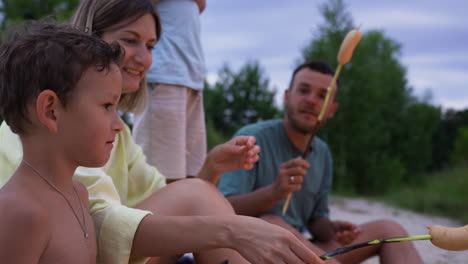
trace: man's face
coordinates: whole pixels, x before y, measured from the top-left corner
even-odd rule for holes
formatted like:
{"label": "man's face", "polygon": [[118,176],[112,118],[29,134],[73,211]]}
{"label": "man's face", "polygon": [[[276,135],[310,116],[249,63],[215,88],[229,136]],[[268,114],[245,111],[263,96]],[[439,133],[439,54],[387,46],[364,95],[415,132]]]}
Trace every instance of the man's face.
{"label": "man's face", "polygon": [[[287,90],[286,89],[284,102],[286,107],[286,123],[291,128],[301,133],[306,134],[311,133],[316,124],[327,93],[327,89],[332,81],[333,76],[314,71],[307,68],[304,68],[297,72],[294,78],[291,88]],[[329,103],[328,113],[321,122],[325,122],[328,118],[332,117],[338,105],[332,101]],[[334,100],[334,94],[331,99]]]}

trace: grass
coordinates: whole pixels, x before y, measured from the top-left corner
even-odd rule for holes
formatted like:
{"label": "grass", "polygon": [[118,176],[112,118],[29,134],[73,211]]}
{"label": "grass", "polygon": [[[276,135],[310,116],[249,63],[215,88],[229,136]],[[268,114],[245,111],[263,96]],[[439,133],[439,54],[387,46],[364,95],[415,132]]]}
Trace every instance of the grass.
{"label": "grass", "polygon": [[468,167],[457,167],[427,175],[425,183],[417,186],[408,186],[400,188],[379,198],[388,203],[398,207],[405,208],[415,211],[428,214],[453,218],[468,224]]}

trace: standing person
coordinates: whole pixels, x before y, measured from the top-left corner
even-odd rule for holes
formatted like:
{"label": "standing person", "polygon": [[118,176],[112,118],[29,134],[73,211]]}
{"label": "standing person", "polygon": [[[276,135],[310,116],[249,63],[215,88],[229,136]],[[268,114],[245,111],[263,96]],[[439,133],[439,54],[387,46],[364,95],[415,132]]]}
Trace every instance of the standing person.
{"label": "standing person", "polygon": [[[109,161],[101,168],[79,167],[73,176],[85,185],[89,193],[90,211],[96,228],[99,263],[147,263],[148,257],[152,257],[150,261],[175,262],[171,256],[194,251],[198,263],[219,263],[227,259],[231,263],[322,263],[313,252],[306,248],[290,232],[255,218],[234,215],[232,207],[213,185],[201,179],[190,179],[165,186],[165,178],[158,170],[147,163],[140,147],[134,143],[128,127],[124,126],[115,138],[114,145]],[[120,110],[133,111],[144,99],[144,77],[151,63],[151,49],[156,43],[160,33],[158,16],[149,0],[82,0],[72,20],[73,25],[99,37],[109,43],[118,42],[126,52],[120,66],[122,78],[122,95],[119,105]],[[198,177],[209,180],[219,177],[222,172],[242,168],[250,168],[258,158],[259,149],[253,137],[238,137],[213,149],[208,155]],[[21,163],[22,153],[20,140],[4,122],[0,127],[0,185],[4,183]],[[71,118],[70,123],[79,121]]]}
{"label": "standing person", "polygon": [[147,75],[149,94],[148,104],[142,113],[136,115],[133,131],[135,142],[141,146],[150,164],[157,167],[166,177],[168,182],[197,175],[203,164],[207,149],[203,101],[202,92],[204,81],[205,64],[200,35],[200,14],[204,11],[206,4],[205,0],[153,0],[161,17],[162,32],[161,39],[152,51],[153,63]]}
{"label": "standing person", "polygon": [[[328,199],[332,184],[332,159],[327,144],[316,136],[309,146],[308,144],[334,73],[331,67],[324,62],[312,61],[298,66],[294,71],[290,85],[283,96],[286,113],[283,120],[270,120],[246,126],[240,129],[235,135],[254,135],[263,153],[260,160],[252,170],[237,170],[223,174],[218,183],[218,187],[231,203],[238,214],[259,217],[269,222],[280,226],[292,232],[307,246],[319,254],[330,251],[347,244],[361,242],[378,238],[406,236],[406,231],[397,223],[385,220],[371,222],[358,226],[346,221],[332,221],[329,217]],[[343,263],[359,263],[374,255],[379,255],[382,263],[423,263],[411,242],[379,245],[359,249],[343,255],[338,255],[335,259]],[[324,120],[333,117],[338,107],[334,94]],[[290,192],[293,192],[286,215],[281,213],[286,198]],[[305,229],[312,234],[312,242],[307,241],[302,234]],[[310,154],[305,161],[301,156],[306,148],[313,148]],[[338,263],[333,259],[329,263]]]}
{"label": "standing person", "polygon": [[24,28],[13,31],[14,36],[0,47],[0,115],[19,137],[24,154],[14,174],[0,190],[0,214],[2,218],[0,229],[0,258],[2,263],[68,263],[73,264],[96,263],[96,237],[93,223],[88,211],[88,196],[85,186],[71,179],[77,166],[101,167],[108,161],[116,134],[122,130],[123,124],[117,113],[117,106],[121,93],[122,78],[118,66],[122,50],[116,45],[112,46],[71,27],[36,22]]}

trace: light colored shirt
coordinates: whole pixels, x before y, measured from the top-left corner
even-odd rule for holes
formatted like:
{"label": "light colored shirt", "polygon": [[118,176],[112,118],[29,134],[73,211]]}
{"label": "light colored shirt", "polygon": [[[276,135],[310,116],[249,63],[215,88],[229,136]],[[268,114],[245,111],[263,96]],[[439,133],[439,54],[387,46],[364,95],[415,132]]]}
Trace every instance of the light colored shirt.
{"label": "light colored shirt", "polygon": [[[129,128],[125,126],[124,130],[119,133],[116,137],[109,161],[101,168],[92,168],[78,167],[74,175],[74,179],[79,181],[85,185],[89,193],[90,211],[95,224],[98,246],[98,263],[120,264],[127,263],[145,263],[146,258],[130,259],[132,245],[137,228],[142,219],[151,212],[132,208],[165,185],[165,178],[153,167],[146,163],[146,159],[140,147],[133,142]],[[22,149],[19,137],[3,122],[0,128],[0,187],[5,184],[19,165],[22,159]]]}
{"label": "light colored shirt", "polygon": [[160,17],[162,29],[161,37],[152,52],[153,61],[152,65],[147,74],[147,81],[153,83],[163,83],[183,86],[198,90],[203,89],[204,82],[205,64],[200,35],[201,32],[199,8],[196,2],[192,0],[160,0],[156,5]]}
{"label": "light colored shirt", "polygon": [[[245,194],[273,183],[279,174],[279,169],[282,163],[297,157],[302,156],[302,150],[297,149],[289,139],[284,128],[283,120],[270,120],[246,126],[240,129],[235,135],[251,135],[256,137],[256,143],[261,149],[260,158],[252,170],[238,170],[225,173],[219,178],[218,187],[222,193],[226,196]],[[310,165],[300,190],[293,193],[286,214],[282,216],[282,208],[285,200],[280,201],[274,206],[265,212],[265,214],[272,214],[280,216],[288,223],[300,231],[304,229],[310,221],[316,218],[329,215],[328,198],[332,183],[332,161],[330,152],[326,143],[317,137],[315,137],[311,145],[313,149],[307,159]]]}

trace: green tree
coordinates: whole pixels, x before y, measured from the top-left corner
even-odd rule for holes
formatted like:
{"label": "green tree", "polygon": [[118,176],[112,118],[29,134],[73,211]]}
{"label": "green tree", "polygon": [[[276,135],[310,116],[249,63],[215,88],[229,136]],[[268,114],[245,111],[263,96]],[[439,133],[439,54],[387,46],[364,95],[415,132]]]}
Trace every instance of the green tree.
{"label": "green tree", "polygon": [[[344,66],[340,78],[337,99],[340,105],[338,113],[319,133],[330,145],[334,157],[335,169],[335,188],[367,194],[381,193],[407,180],[408,175],[428,165],[431,158],[422,151],[430,147],[432,136],[435,126],[432,119],[437,111],[427,104],[415,105],[419,100],[411,96],[411,88],[407,85],[406,70],[399,61],[401,46],[381,31],[372,30],[365,33],[356,49],[350,62]],[[303,49],[301,62],[307,60],[324,60],[336,66],[336,57],[342,41],[347,33],[355,26],[342,0],[331,0],[321,6],[320,10],[325,20],[308,46]],[[407,165],[421,157],[425,160],[414,167]],[[422,128],[411,131],[414,126]]]}
{"label": "green tree", "polygon": [[[254,61],[250,61],[240,68],[239,72],[234,72],[226,65],[218,72],[218,80],[211,86],[205,82],[204,99],[205,111],[207,122],[211,126],[210,129],[215,128],[222,135],[226,137],[231,137],[236,130],[245,125],[259,121],[278,117],[280,112],[274,104],[274,98],[277,90],[269,88],[269,79],[264,76],[264,72],[258,62]],[[217,138],[224,138],[218,135]]]}
{"label": "green tree", "polygon": [[462,165],[466,166],[468,163],[468,127],[459,127],[457,133],[458,131],[454,144],[454,149],[451,156],[451,160],[452,164],[457,165]]}
{"label": "green tree", "polygon": [[468,127],[468,109],[457,111],[452,109],[445,111],[442,115],[442,119],[438,126],[436,133],[433,138],[433,147],[438,151],[434,151],[433,157],[430,168],[433,170],[437,170],[442,169],[446,167],[450,164],[454,149],[455,144],[455,140],[457,137],[459,127]]}
{"label": "green tree", "polygon": [[58,21],[64,21],[69,19],[78,5],[80,0],[3,0],[3,5],[0,9],[0,13],[4,16],[0,26],[4,29],[7,26],[20,23],[26,20],[35,20],[50,16],[54,17]]}

